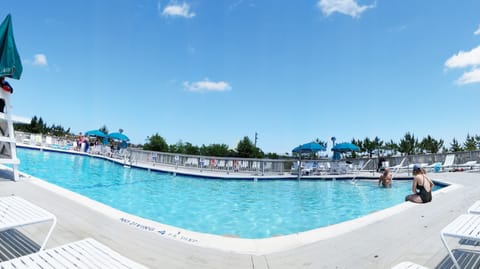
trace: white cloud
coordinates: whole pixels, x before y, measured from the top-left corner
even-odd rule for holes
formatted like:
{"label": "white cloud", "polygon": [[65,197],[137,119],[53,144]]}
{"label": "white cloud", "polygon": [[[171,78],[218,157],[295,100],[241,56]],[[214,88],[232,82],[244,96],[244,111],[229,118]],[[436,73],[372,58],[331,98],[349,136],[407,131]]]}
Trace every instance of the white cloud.
{"label": "white cloud", "polygon": [[480,35],[480,24],[478,28],[474,33],[474,35]]}
{"label": "white cloud", "polygon": [[187,91],[196,92],[221,92],[231,90],[231,86],[226,82],[222,81],[216,82],[212,82],[207,79],[206,79],[202,81],[193,82],[191,83],[187,81],[183,83],[184,86]]}
{"label": "white cloud", "polygon": [[354,17],[358,17],[365,11],[370,8],[374,8],[374,5],[365,5],[361,6],[354,0],[319,0],[317,5],[326,16],[328,16],[336,12]]}
{"label": "white cloud", "polygon": [[480,83],[480,68],[476,68],[480,65],[480,46],[477,47],[469,51],[460,51],[456,54],[452,56],[445,62],[445,66],[450,69],[457,68],[466,68],[470,67],[473,69],[470,71],[464,72],[460,78],[456,82],[461,85],[473,83]]}
{"label": "white cloud", "polygon": [[196,15],[195,13],[190,11],[190,6],[186,3],[184,3],[180,5],[176,4],[171,4],[167,6],[163,9],[162,15],[164,16],[181,17],[188,18],[192,18]]}
{"label": "white cloud", "polygon": [[467,52],[461,51],[456,54],[452,56],[445,62],[445,66],[448,68],[462,68],[470,66],[475,66],[480,64],[480,46],[477,47]]}
{"label": "white cloud", "polygon": [[462,85],[465,84],[476,83],[480,82],[480,69],[476,68],[478,69],[473,69],[472,71],[466,72],[457,80],[457,83]]}
{"label": "white cloud", "polygon": [[34,57],[33,65],[38,66],[48,66],[48,64],[46,56],[43,54],[36,54]]}

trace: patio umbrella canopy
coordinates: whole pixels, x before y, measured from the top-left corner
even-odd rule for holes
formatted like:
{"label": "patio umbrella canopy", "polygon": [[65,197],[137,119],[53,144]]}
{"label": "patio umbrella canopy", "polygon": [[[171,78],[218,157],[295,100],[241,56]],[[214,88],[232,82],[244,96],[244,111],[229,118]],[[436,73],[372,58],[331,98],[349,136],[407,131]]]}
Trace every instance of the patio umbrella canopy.
{"label": "patio umbrella canopy", "polygon": [[8,77],[16,79],[20,79],[23,68],[20,57],[17,50],[13,34],[13,29],[11,20],[11,16],[9,13],[0,26],[0,77]]}
{"label": "patio umbrella canopy", "polygon": [[301,173],[302,154],[313,153],[315,153],[319,151],[326,151],[325,147],[318,143],[312,141],[312,142],[307,143],[296,147],[292,150],[293,153],[297,153],[299,157],[298,170],[298,179],[300,179],[301,175],[302,171]]}
{"label": "patio umbrella canopy", "polygon": [[291,151],[295,153],[301,153],[299,154],[306,153],[312,153],[320,151],[325,151],[325,147],[324,147],[318,143],[314,142],[310,142],[296,147]]}
{"label": "patio umbrella canopy", "polygon": [[129,141],[129,138],[125,135],[121,133],[117,132],[116,133],[112,133],[108,134],[108,138],[115,139],[122,141]]}
{"label": "patio umbrella canopy", "polygon": [[106,137],[109,136],[103,132],[99,130],[91,130],[84,133],[86,134],[84,135],[89,136],[103,137],[101,138]]}
{"label": "patio umbrella canopy", "polygon": [[358,151],[360,150],[359,147],[354,144],[350,143],[338,143],[333,146],[331,150],[335,152],[343,153],[348,152]]}

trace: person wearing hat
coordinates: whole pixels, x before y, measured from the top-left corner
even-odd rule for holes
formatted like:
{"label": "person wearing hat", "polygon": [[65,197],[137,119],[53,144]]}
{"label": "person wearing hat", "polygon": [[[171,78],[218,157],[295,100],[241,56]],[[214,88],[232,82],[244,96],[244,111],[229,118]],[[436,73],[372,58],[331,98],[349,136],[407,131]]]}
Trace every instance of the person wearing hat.
{"label": "person wearing hat", "polygon": [[413,167],[413,172],[414,178],[412,184],[412,190],[413,194],[408,195],[405,197],[405,201],[410,201],[416,203],[426,203],[431,202],[432,198],[432,189],[434,185],[433,181],[427,177],[424,169],[420,165],[416,164]]}

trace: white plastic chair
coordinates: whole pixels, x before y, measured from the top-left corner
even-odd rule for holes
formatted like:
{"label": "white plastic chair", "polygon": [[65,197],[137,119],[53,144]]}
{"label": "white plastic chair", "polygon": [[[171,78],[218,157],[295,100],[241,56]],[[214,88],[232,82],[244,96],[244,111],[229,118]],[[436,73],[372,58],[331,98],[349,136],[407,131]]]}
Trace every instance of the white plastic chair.
{"label": "white plastic chair", "polygon": [[17,196],[8,196],[4,197],[0,197],[0,231],[3,231],[11,229],[18,228],[29,225],[47,222],[53,222],[40,248],[41,251],[45,246],[56,224],[57,220],[55,216],[49,212]]}
{"label": "white plastic chair", "polygon": [[414,263],[409,261],[405,261],[398,264],[391,268],[394,269],[428,269],[428,268]]}
{"label": "white plastic chair", "polygon": [[441,232],[441,237],[442,241],[450,256],[455,266],[459,269],[461,268],[458,262],[450,248],[446,240],[446,236],[455,238],[475,241],[480,243],[480,215],[467,214],[463,214],[458,217],[444,228]]}
{"label": "white plastic chair", "polygon": [[71,243],[50,249],[31,254],[6,261],[0,263],[0,268],[28,268],[32,269],[49,268],[73,268],[78,269],[89,268],[122,269],[131,268],[145,269],[148,268],[127,258],[91,238]]}

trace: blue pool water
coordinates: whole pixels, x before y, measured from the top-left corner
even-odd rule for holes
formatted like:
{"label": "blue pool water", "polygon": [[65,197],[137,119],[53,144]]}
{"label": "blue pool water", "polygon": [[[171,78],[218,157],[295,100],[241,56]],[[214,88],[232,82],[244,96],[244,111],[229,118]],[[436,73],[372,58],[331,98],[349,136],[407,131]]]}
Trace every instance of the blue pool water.
{"label": "blue pool water", "polygon": [[18,156],[21,161],[20,167],[21,171],[80,194],[120,210],[148,219],[194,231],[220,235],[232,235],[244,238],[263,238],[305,231],[353,219],[403,202],[405,195],[411,192],[411,181],[395,181],[391,189],[378,188],[375,181],[359,180],[354,183],[350,180],[325,181],[321,180],[312,181],[280,180],[227,180],[182,176],[124,167],[115,163],[92,157],[18,148]]}

